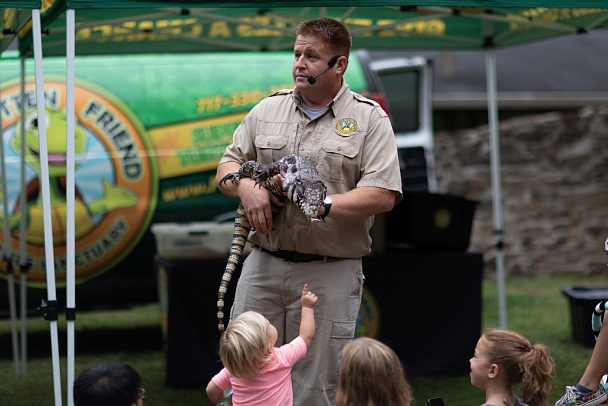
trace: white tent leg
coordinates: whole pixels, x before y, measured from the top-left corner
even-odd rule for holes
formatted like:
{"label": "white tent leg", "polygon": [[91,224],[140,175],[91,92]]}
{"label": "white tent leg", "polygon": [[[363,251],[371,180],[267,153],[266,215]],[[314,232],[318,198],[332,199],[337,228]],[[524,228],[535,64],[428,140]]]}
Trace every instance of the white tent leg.
{"label": "white tent leg", "polygon": [[40,163],[41,167],[40,180],[42,195],[44,226],[44,234],[46,269],[48,304],[48,319],[50,323],[53,369],[55,406],[62,406],[61,380],[58,336],[56,291],[51,211],[47,137],[46,130],[46,122],[44,88],[42,61],[41,27],[40,10],[32,9],[33,35],[33,44],[35,60],[35,71],[37,111],[40,151]]}
{"label": "white tent leg", "polygon": [[[26,231],[27,205],[21,203],[20,212],[20,265],[20,282],[21,292],[20,296],[21,302],[21,359],[21,367],[23,376],[27,373],[27,275],[30,266],[27,259],[26,242]],[[25,156],[25,103],[21,103],[20,110],[20,134],[16,135],[20,137],[20,155],[21,159],[20,164],[20,182],[21,186],[20,195],[20,201],[25,202],[27,198],[25,171],[26,167]],[[20,86],[21,100],[25,100],[25,56],[21,56],[20,60],[21,64],[20,69]]]}
{"label": "white tent leg", "polygon": [[2,129],[2,121],[0,116],[0,164],[2,196],[3,217],[4,247],[2,255],[2,260],[6,262],[7,279],[7,283],[9,303],[9,309],[11,324],[11,336],[13,357],[14,371],[17,376],[21,374],[18,338],[16,311],[16,304],[15,289],[12,259],[12,250],[11,233],[9,221],[9,217],[8,200],[9,196],[7,188],[7,176],[4,145],[4,135]]}
{"label": "white tent leg", "polygon": [[492,190],[492,195],[494,226],[494,238],[496,250],[496,261],[498,292],[499,317],[500,327],[507,328],[505,284],[504,258],[502,249],[503,245],[502,193],[501,190],[501,175],[500,152],[497,99],[496,68],[495,56],[493,48],[487,48],[485,53],[486,57],[486,70],[488,101],[488,109],[490,134]]}
{"label": "white tent leg", "polygon": [[75,350],[75,213],[75,143],[74,136],[75,130],[74,69],[75,47],[75,12],[72,8],[67,10],[66,33],[66,87],[67,91],[66,100],[67,142],[67,173],[66,178],[67,184],[66,193],[67,215],[66,242],[66,264],[67,268],[66,279],[66,292],[67,296],[66,307],[68,341],[67,360],[67,384],[68,406],[74,406],[73,393]]}
{"label": "white tent leg", "polygon": [[[20,338],[21,360],[21,374],[26,376],[27,372],[27,278],[25,272],[21,271],[20,278],[20,315],[21,323]],[[24,234],[20,234],[23,236]]]}

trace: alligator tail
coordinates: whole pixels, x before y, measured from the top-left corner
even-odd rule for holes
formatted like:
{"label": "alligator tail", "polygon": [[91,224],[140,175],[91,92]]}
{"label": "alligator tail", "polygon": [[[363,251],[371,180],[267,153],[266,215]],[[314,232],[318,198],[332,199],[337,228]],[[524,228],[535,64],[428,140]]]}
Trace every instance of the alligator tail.
{"label": "alligator tail", "polygon": [[221,333],[225,330],[224,319],[224,298],[233,274],[238,266],[248,238],[251,227],[242,203],[239,203],[236,213],[234,225],[234,231],[228,260],[219,286],[217,306],[218,328]]}

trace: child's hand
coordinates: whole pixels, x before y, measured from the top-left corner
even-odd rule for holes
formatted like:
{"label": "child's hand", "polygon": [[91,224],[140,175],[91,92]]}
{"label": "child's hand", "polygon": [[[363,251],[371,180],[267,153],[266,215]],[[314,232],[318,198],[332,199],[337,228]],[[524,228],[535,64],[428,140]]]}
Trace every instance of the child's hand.
{"label": "child's hand", "polygon": [[318,299],[316,295],[308,290],[308,286],[309,285],[305,284],[303,289],[301,301],[303,307],[306,307],[313,308]]}

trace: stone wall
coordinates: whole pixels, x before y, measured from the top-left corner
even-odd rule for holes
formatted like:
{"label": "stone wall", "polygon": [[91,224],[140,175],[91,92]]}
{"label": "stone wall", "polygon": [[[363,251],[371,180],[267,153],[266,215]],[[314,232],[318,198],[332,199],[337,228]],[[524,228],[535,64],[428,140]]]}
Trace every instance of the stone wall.
{"label": "stone wall", "polygon": [[[607,273],[608,257],[603,249],[608,233],[608,106],[585,108],[577,112],[558,112],[507,120],[500,123],[501,164],[505,269],[507,276],[573,274],[589,275]],[[437,133],[435,137],[439,192],[456,195],[480,202],[475,215],[469,251],[483,252],[486,272],[492,274],[496,268],[494,247],[489,135],[487,126],[462,131]]]}

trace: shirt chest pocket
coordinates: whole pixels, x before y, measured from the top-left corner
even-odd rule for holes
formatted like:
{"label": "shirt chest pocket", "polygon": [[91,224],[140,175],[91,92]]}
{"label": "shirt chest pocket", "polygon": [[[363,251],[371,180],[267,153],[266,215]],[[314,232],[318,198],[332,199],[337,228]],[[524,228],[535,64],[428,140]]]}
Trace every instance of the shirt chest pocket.
{"label": "shirt chest pocket", "polygon": [[258,162],[265,164],[279,160],[289,153],[287,150],[288,141],[286,135],[262,133],[257,135],[255,142],[258,153]]}
{"label": "shirt chest pocket", "polygon": [[353,142],[341,140],[340,142],[331,140],[327,140],[323,144],[321,149],[322,153],[322,159],[320,160],[319,169],[320,174],[323,179],[330,182],[345,183],[352,187],[358,182],[360,175],[360,156],[359,145]]}

